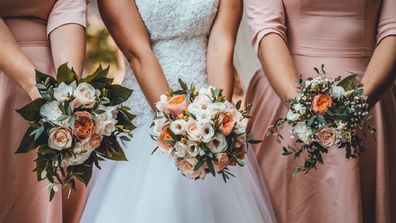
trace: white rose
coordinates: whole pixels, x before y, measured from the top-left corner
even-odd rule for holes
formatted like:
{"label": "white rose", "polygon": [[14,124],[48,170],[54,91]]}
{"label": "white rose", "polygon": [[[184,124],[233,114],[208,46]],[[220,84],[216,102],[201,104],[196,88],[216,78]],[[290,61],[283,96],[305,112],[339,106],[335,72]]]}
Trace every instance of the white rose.
{"label": "white rose", "polygon": [[173,133],[177,135],[181,135],[185,132],[187,123],[185,123],[187,122],[181,119],[173,121],[170,125],[170,129]]}
{"label": "white rose", "polygon": [[223,152],[227,149],[227,143],[226,139],[223,135],[217,134],[217,136],[216,134],[208,144],[207,142],[207,147],[209,148],[211,152],[215,154]]}
{"label": "white rose", "polygon": [[72,135],[69,129],[63,128],[59,127],[61,128],[53,128],[49,131],[48,146],[53,149],[58,150],[63,150],[71,147],[72,143]]}
{"label": "white rose", "polygon": [[287,120],[292,121],[297,121],[299,119],[300,115],[296,113],[295,113],[291,110],[289,110],[287,114]]}
{"label": "white rose", "polygon": [[211,121],[212,115],[212,113],[208,110],[207,110],[200,109],[195,112],[196,119],[201,122],[207,122]]}
{"label": "white rose", "polygon": [[331,89],[331,95],[335,98],[339,99],[345,95],[346,93],[343,87],[339,86],[333,85]]}
{"label": "white rose", "polygon": [[209,96],[205,94],[199,94],[194,100],[194,102],[202,105],[206,105],[210,103],[211,101],[211,100],[210,96]]}
{"label": "white rose", "polygon": [[202,142],[207,143],[212,139],[215,133],[215,131],[211,123],[209,122],[199,122],[199,125],[201,129],[202,137]]}
{"label": "white rose", "polygon": [[190,120],[187,122],[186,129],[188,136],[189,139],[195,141],[200,141],[202,138],[202,134],[198,125],[196,121],[192,120]]}
{"label": "white rose", "polygon": [[159,112],[163,112],[165,111],[168,99],[166,95],[162,95],[161,94],[160,99],[156,104],[156,107]]}
{"label": "white rose", "polygon": [[201,105],[197,103],[194,102],[190,104],[187,109],[189,113],[194,114],[192,115],[196,115],[201,109],[202,111],[202,105]]}
{"label": "white rose", "polygon": [[62,112],[59,107],[60,103],[57,101],[52,101],[43,105],[40,109],[40,114],[41,116],[46,118],[49,121],[53,122],[57,124],[60,124],[57,120],[63,115]]}
{"label": "white rose", "polygon": [[237,134],[241,134],[246,132],[247,125],[248,123],[248,119],[246,118],[245,118],[241,119],[241,120],[237,122],[235,130],[236,135]]}
{"label": "white rose", "polygon": [[301,122],[300,122],[295,126],[293,128],[293,133],[295,133],[298,137],[301,140],[306,144],[310,144],[312,141],[310,137],[312,133],[311,129],[307,127],[305,123]]}
{"label": "white rose", "polygon": [[99,106],[98,109],[104,111],[104,112],[100,114],[96,114],[95,119],[95,120],[100,121],[106,121],[115,120],[117,117],[118,111],[116,106]]}
{"label": "white rose", "polygon": [[87,83],[80,83],[75,90],[74,93],[75,98],[76,102],[76,106],[91,107],[93,106],[96,100],[96,90],[91,84]]}
{"label": "white rose", "polygon": [[96,128],[95,130],[97,134],[107,136],[111,136],[111,135],[116,129],[115,125],[116,127],[117,121],[115,120],[111,120],[107,121],[100,121],[96,123]]}
{"label": "white rose", "polygon": [[210,103],[208,106],[209,111],[214,112],[222,112],[227,110],[227,104],[222,102],[213,102],[215,103]]}
{"label": "white rose", "polygon": [[163,117],[164,118],[159,118],[155,120],[154,121],[154,128],[153,130],[154,136],[158,136],[161,135],[161,134],[163,130],[164,125],[166,121],[167,120]]}
{"label": "white rose", "polygon": [[184,144],[180,142],[178,142],[174,145],[175,151],[175,155],[178,157],[186,157],[187,153],[188,153],[188,149],[187,145]]}
{"label": "white rose", "polygon": [[199,148],[198,144],[192,141],[187,141],[188,153],[190,157],[195,157],[199,154],[200,154],[201,149]]}
{"label": "white rose", "polygon": [[300,103],[297,103],[293,105],[293,109],[297,112],[301,114],[304,114],[306,111],[305,107]]}
{"label": "white rose", "polygon": [[74,91],[76,87],[76,82],[74,81],[69,85],[68,85],[63,82],[56,88],[54,88],[54,97],[57,101],[62,102],[63,102],[70,99],[70,98],[73,94]]}

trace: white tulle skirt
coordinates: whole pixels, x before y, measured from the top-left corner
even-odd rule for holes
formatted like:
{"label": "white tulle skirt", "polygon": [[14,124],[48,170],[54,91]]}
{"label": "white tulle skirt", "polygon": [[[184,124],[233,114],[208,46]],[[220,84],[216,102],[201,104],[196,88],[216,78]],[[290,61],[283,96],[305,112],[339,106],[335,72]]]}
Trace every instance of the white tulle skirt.
{"label": "white tulle skirt", "polygon": [[127,144],[126,154],[129,160],[125,162],[104,162],[101,171],[97,171],[92,182],[87,203],[81,221],[83,223],[107,223],[111,222],[124,223],[261,223],[276,223],[273,212],[260,177],[257,171],[258,167],[252,153],[248,153],[246,165],[242,168],[232,168],[231,172],[236,176],[225,183],[220,175],[214,178],[211,174],[203,180],[194,181],[183,177],[170,160],[163,154],[158,152],[151,154],[156,145],[149,135],[151,131],[148,123],[139,127],[135,130],[133,140]]}

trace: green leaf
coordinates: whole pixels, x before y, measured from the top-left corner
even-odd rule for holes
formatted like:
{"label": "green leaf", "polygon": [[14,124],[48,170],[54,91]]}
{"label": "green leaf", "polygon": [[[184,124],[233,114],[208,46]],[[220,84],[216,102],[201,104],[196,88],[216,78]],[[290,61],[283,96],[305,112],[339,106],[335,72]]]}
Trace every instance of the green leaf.
{"label": "green leaf", "polygon": [[183,90],[188,90],[188,86],[187,85],[183,80],[179,78],[178,81],[180,85]]}
{"label": "green leaf", "polygon": [[131,96],[132,92],[133,91],[129,89],[121,86],[119,85],[112,85],[110,86],[109,87],[108,93],[108,97],[110,100],[110,104],[113,105],[118,105],[124,102]]}
{"label": "green leaf", "polygon": [[205,159],[203,159],[199,160],[199,161],[194,168],[194,171],[196,171],[202,167],[205,163]]}
{"label": "green leaf", "polygon": [[36,71],[36,82],[39,83],[44,83],[46,85],[50,84],[51,85],[55,85],[56,81],[55,78],[47,74],[41,72],[37,70]]}
{"label": "green leaf", "polygon": [[89,160],[88,159],[88,163],[86,163],[79,165],[70,167],[68,168],[72,168],[72,170],[79,181],[80,180],[86,186],[87,186],[92,176],[93,162]]}
{"label": "green leaf", "polygon": [[30,151],[35,149],[38,145],[38,143],[34,140],[34,136],[32,136],[32,132],[36,129],[32,127],[29,127],[24,135],[16,152],[17,153],[26,153]]}
{"label": "green leaf", "polygon": [[352,74],[354,75],[351,75],[345,78],[338,83],[337,86],[339,86],[343,87],[345,91],[347,91],[355,89],[355,84],[357,75],[356,74]]}
{"label": "green leaf", "polygon": [[247,141],[249,144],[257,144],[262,142],[262,140],[257,140],[251,139]]}
{"label": "green leaf", "polygon": [[63,82],[67,84],[69,84],[78,79],[77,75],[74,70],[69,68],[67,64],[67,63],[60,65],[59,68],[57,70],[57,81],[59,84]]}
{"label": "green leaf", "polygon": [[104,69],[103,69],[101,65],[100,65],[93,74],[87,76],[87,77],[80,79],[80,82],[84,82],[89,83],[94,87],[97,89],[101,90],[107,86],[110,86],[113,80],[114,79],[107,78],[107,75],[109,71],[109,66]]}
{"label": "green leaf", "polygon": [[208,169],[210,173],[214,176],[216,175],[216,172],[213,165],[212,161],[208,159],[207,162]]}
{"label": "green leaf", "polygon": [[235,106],[237,110],[238,108],[238,111],[241,107],[242,102],[240,99],[236,104]]}
{"label": "green leaf", "polygon": [[40,120],[41,119],[40,112],[41,107],[46,103],[46,100],[42,98],[38,98],[32,102],[17,110],[16,110],[24,119],[28,121],[32,121],[36,122]]}

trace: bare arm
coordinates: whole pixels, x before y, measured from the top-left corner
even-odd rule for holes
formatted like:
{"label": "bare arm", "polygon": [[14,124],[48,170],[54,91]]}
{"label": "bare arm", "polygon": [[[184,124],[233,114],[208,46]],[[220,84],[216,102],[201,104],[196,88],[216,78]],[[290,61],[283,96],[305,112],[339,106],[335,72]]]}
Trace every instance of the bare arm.
{"label": "bare arm", "polygon": [[290,53],[286,44],[280,36],[276,34],[270,33],[264,37],[261,41],[259,48],[258,54],[264,71],[271,85],[274,89],[277,94],[284,100],[295,97],[297,89],[297,73],[294,66]]}
{"label": "bare arm", "polygon": [[393,83],[396,77],[396,36],[388,36],[379,43],[375,50],[362,80],[365,89],[365,93],[368,97],[370,107],[374,106],[377,101],[379,101],[382,96],[388,89]]}
{"label": "bare arm", "polygon": [[29,95],[33,99],[39,98],[40,96],[36,87],[35,86],[36,82],[35,77],[35,68],[31,62],[27,59],[20,49],[11,33],[6,25],[2,19],[0,19],[0,48],[1,46],[0,55],[0,70],[2,71],[22,87]]}
{"label": "bare arm", "polygon": [[149,35],[145,26],[141,18],[136,5],[134,1],[126,0],[118,0],[115,5],[114,0],[99,0],[98,2],[100,12],[104,22],[113,38],[120,49],[126,57],[135,74],[137,80],[150,105],[154,110],[156,101],[157,102],[162,94],[169,90],[169,87],[159,63],[150,46]]}
{"label": "bare arm", "polygon": [[234,79],[233,53],[236,40],[236,37],[242,13],[242,0],[221,0],[217,15],[210,33],[208,47],[207,60],[209,84],[224,89],[224,93],[228,101],[232,99]]}
{"label": "bare arm", "polygon": [[83,26],[76,24],[67,24],[62,26],[61,26],[51,32],[49,36],[51,44],[51,50],[55,68],[56,68],[65,63],[74,68],[77,74],[81,75],[83,70],[86,49],[85,30]]}

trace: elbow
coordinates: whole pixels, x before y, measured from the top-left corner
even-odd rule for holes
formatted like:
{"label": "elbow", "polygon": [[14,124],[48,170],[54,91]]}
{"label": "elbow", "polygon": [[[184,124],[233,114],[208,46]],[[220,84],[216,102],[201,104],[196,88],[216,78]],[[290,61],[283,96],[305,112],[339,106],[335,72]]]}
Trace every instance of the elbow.
{"label": "elbow", "polygon": [[140,45],[142,46],[134,47],[126,47],[126,49],[122,51],[124,55],[129,64],[134,64],[139,63],[139,64],[143,63],[146,59],[147,58],[153,56],[153,53],[150,46],[148,45]]}

